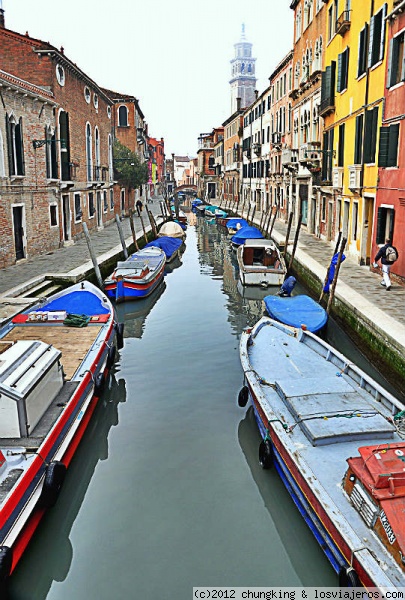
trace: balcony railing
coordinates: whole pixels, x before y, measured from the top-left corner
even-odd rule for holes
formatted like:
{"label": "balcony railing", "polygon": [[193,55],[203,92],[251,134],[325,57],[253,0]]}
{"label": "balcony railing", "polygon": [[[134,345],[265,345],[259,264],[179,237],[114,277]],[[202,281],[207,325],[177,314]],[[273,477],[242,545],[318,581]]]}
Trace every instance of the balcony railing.
{"label": "balcony railing", "polygon": [[321,116],[325,116],[335,111],[335,99],[334,95],[331,95],[321,100],[321,102],[319,106],[319,115]]}
{"label": "balcony railing", "polygon": [[344,10],[339,17],[336,22],[336,33],[340,34],[342,37],[350,28],[351,22],[350,15],[351,11],[349,10]]}

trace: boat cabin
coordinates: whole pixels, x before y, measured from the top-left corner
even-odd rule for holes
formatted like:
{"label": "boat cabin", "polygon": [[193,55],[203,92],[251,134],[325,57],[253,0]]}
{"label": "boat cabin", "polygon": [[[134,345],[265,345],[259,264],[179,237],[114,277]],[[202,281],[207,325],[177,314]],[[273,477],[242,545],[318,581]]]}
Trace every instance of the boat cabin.
{"label": "boat cabin", "polygon": [[117,262],[117,266],[112,278],[117,280],[121,278],[129,279],[141,279],[145,277],[150,271],[149,265],[146,263],[134,260],[130,260],[126,261],[121,261]]}
{"label": "boat cabin", "polygon": [[405,442],[382,444],[358,448],[360,456],[352,457],[347,460],[348,466],[343,482],[343,486],[352,503],[367,524],[375,533],[402,569],[405,572]]}
{"label": "boat cabin", "polygon": [[282,266],[276,246],[268,240],[258,239],[246,240],[243,250],[243,262],[245,266],[251,266],[264,267],[276,269],[282,268]]}

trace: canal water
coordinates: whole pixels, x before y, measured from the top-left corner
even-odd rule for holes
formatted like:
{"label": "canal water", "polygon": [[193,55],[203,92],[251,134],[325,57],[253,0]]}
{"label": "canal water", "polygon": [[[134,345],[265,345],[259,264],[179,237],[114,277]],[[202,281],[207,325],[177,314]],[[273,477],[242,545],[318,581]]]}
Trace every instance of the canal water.
{"label": "canal water", "polygon": [[[164,284],[148,299],[118,306],[119,319],[125,321],[125,342],[96,413],[72,463],[56,506],[46,515],[11,580],[10,600],[192,600],[192,586],[337,586],[337,578],[308,529],[275,471],[263,471],[258,464],[259,435],[250,410],[237,407],[237,394],[244,381],[239,359],[239,339],[242,328],[257,321],[263,313],[261,300],[270,290],[238,290],[236,262],[228,241],[218,227],[199,218],[188,229],[184,256],[166,274]],[[330,332],[336,344],[357,356],[357,352],[333,325]],[[371,369],[367,361],[361,366]]]}

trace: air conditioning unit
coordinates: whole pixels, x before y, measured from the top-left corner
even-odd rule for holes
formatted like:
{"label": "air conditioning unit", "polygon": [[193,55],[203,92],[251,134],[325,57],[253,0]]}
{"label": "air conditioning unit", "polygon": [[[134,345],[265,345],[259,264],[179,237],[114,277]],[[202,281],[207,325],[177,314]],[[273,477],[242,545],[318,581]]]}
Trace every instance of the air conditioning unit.
{"label": "air conditioning unit", "polygon": [[335,188],[339,189],[343,188],[343,167],[334,167],[332,171],[332,187]]}
{"label": "air conditioning unit", "polygon": [[361,169],[362,169],[361,165],[349,165],[348,168],[349,173],[349,177],[348,186],[350,190],[354,191],[358,191],[362,188],[361,174],[362,176]]}

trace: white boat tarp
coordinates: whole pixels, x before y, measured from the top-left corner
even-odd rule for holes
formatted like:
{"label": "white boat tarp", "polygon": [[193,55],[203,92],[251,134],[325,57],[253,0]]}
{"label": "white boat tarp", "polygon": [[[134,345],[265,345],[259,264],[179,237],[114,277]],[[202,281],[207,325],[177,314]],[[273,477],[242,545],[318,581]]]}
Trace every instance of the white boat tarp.
{"label": "white boat tarp", "polygon": [[168,221],[162,225],[159,231],[159,236],[166,236],[178,238],[184,236],[184,230],[179,224],[172,221]]}

